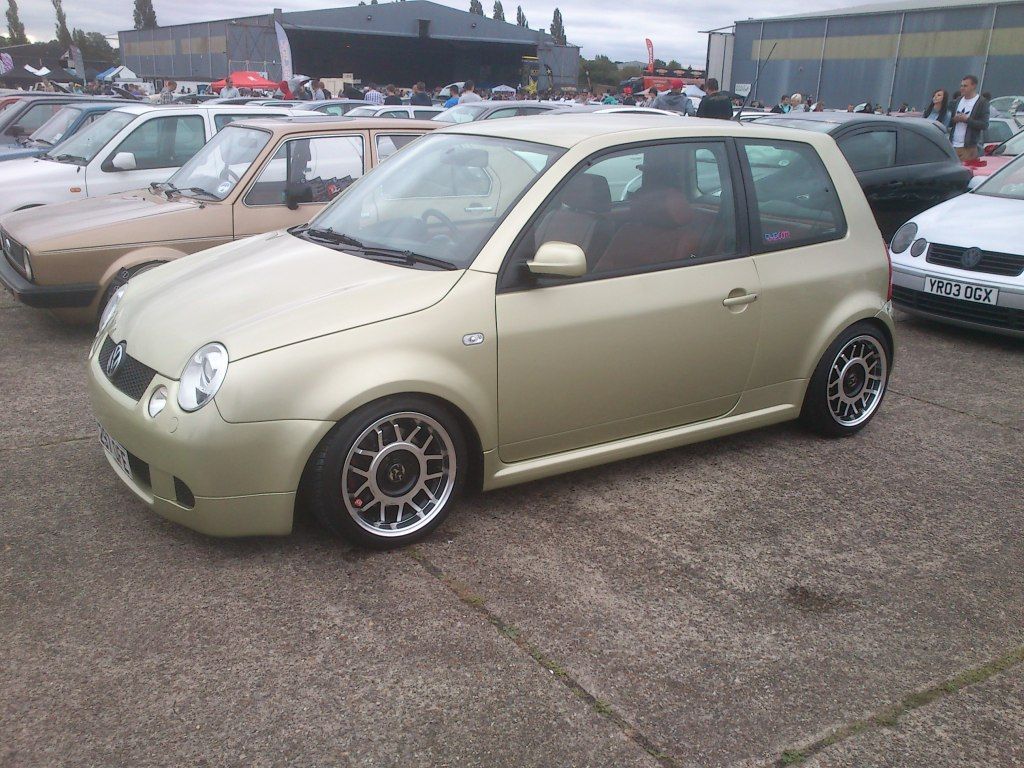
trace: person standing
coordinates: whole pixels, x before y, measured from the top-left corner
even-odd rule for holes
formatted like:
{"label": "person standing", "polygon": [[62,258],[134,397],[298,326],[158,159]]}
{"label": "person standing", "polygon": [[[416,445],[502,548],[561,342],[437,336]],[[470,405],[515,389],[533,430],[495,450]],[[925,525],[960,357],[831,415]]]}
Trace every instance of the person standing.
{"label": "person standing", "polygon": [[401,97],[397,93],[397,87],[393,84],[388,84],[385,89],[386,95],[384,99],[383,104],[388,106],[401,105],[402,103]]}
{"label": "person standing", "polygon": [[170,104],[174,102],[175,91],[177,87],[176,81],[171,80],[167,80],[159,94],[159,102],[162,104]]}
{"label": "person standing", "polygon": [[471,80],[467,80],[464,85],[459,101],[460,104],[478,102],[483,99],[475,92],[475,83]]}
{"label": "person standing", "polygon": [[385,100],[384,95],[376,88],[375,84],[371,83],[364,96],[364,100],[369,103],[378,106],[382,106]]}
{"label": "person standing", "polygon": [[790,98],[789,94],[782,94],[779,101],[770,111],[776,114],[787,114],[791,111]]}
{"label": "person standing", "polygon": [[239,90],[234,86],[232,78],[228,76],[225,82],[225,87],[221,90],[220,97],[223,98],[238,98],[240,94]]}
{"label": "person standing", "polygon": [[731,120],[734,115],[730,98],[719,91],[718,82],[714,77],[706,80],[705,90],[707,94],[701,101],[696,113],[696,117]]}
{"label": "person standing", "polygon": [[656,97],[652,105],[654,108],[677,112],[692,117],[695,113],[691,100],[682,92],[684,85],[682,79],[678,78],[673,78],[670,82],[670,91],[662,94]]}
{"label": "person standing", "polygon": [[329,98],[324,87],[322,82],[320,80],[316,80],[313,84],[314,89],[312,96],[313,100],[318,101],[322,101]]}
{"label": "person standing", "polygon": [[952,116],[949,103],[949,95],[946,90],[940,88],[933,93],[931,102],[923,113],[922,117],[926,119],[930,119],[937,122],[941,125],[948,131],[951,125],[951,118]]}
{"label": "person standing", "polygon": [[421,81],[414,84],[412,94],[410,98],[410,106],[432,106],[432,101],[430,97],[426,92],[426,87],[424,82]]}
{"label": "person standing", "polygon": [[459,104],[460,92],[458,85],[450,85],[450,96],[443,104],[444,109],[448,109]]}
{"label": "person standing", "polygon": [[977,159],[979,146],[984,131],[989,127],[990,109],[988,101],[977,93],[978,80],[976,76],[970,74],[963,76],[960,87],[960,96],[953,106],[950,133],[951,142],[961,162]]}

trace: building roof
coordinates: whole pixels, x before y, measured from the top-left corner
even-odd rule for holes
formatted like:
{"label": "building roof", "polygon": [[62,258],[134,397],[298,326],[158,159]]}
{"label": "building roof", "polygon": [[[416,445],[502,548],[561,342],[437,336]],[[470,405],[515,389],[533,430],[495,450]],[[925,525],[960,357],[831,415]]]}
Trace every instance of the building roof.
{"label": "building roof", "polygon": [[429,36],[435,39],[468,39],[482,41],[533,44],[551,38],[546,33],[453,8],[426,0],[409,0],[373,5],[338,7],[319,10],[286,12],[282,14],[283,27],[308,30],[409,37],[418,37],[420,33],[419,21],[430,21]]}
{"label": "building roof", "polygon": [[767,21],[789,20],[890,13],[931,10],[943,10],[962,7],[985,6],[1022,3],[1024,0],[897,0],[893,2],[875,3],[842,7],[830,10],[779,16],[751,18],[737,21],[736,23],[749,23]]}

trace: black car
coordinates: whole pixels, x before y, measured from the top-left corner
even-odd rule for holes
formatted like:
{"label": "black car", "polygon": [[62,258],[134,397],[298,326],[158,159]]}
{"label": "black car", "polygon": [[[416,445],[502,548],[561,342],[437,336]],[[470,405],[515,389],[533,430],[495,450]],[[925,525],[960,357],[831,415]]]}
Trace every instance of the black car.
{"label": "black car", "polygon": [[972,172],[962,165],[941,128],[931,121],[914,118],[895,118],[878,115],[838,112],[809,112],[767,116],[756,120],[757,124],[768,124],[827,133],[833,137],[855,173],[869,203],[883,237],[888,242],[903,223],[924,210],[966,191]]}

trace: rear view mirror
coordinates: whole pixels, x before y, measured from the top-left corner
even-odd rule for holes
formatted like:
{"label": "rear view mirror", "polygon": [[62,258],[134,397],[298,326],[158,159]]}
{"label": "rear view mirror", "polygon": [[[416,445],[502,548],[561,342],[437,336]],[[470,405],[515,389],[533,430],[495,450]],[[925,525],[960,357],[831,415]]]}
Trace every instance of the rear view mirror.
{"label": "rear view mirror", "polygon": [[467,148],[465,149],[454,149],[445,153],[442,157],[442,162],[447,165],[477,168],[484,168],[488,167],[489,161],[488,153],[486,150],[477,148]]}
{"label": "rear view mirror", "polygon": [[552,241],[542,244],[531,261],[526,262],[531,274],[564,277],[579,277],[587,273],[587,263],[585,253],[578,245],[556,241]]}
{"label": "rear view mirror", "polygon": [[135,170],[137,166],[134,154],[129,152],[119,152],[114,155],[111,164],[115,169],[123,171]]}
{"label": "rear view mirror", "polygon": [[989,143],[984,146],[984,155],[992,155],[997,147],[1000,146],[996,143]]}

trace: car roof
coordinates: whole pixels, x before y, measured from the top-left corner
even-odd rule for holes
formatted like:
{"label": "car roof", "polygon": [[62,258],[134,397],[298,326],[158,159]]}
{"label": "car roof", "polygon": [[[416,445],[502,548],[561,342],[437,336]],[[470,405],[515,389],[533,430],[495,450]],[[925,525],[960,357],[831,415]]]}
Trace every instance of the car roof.
{"label": "car roof", "polygon": [[276,135],[282,135],[333,129],[350,131],[376,129],[381,130],[424,129],[432,131],[442,127],[439,123],[428,120],[381,118],[376,117],[348,118],[341,116],[320,115],[296,116],[292,115],[285,118],[257,117],[233,122],[228,126],[253,127],[271,131]]}
{"label": "car roof", "polygon": [[[706,136],[735,136],[749,138],[795,139],[795,130],[749,122],[744,123],[733,120],[708,119],[692,117],[671,122],[658,114],[586,113],[528,116],[499,120],[447,124],[441,133],[455,133],[513,139],[568,148],[592,138],[604,135],[614,135],[624,143],[665,138],[668,131],[672,137],[688,138]],[[799,131],[799,140],[817,145],[820,137],[831,144],[832,140],[814,132]]]}
{"label": "car roof", "polygon": [[190,111],[204,111],[231,114],[235,113],[252,114],[252,110],[273,110],[279,108],[271,106],[250,105],[196,104],[162,104],[140,103],[130,103],[117,107],[118,111],[139,115],[153,112],[182,113]]}

